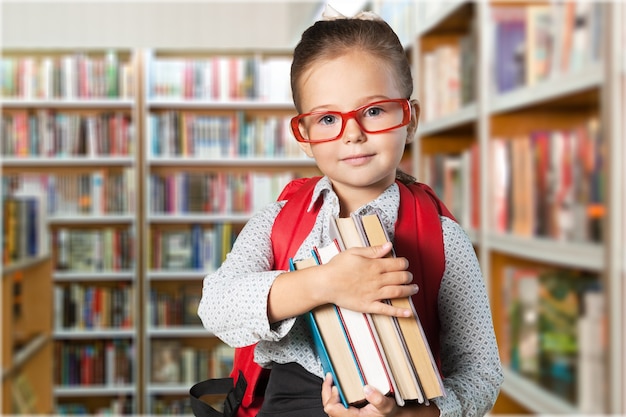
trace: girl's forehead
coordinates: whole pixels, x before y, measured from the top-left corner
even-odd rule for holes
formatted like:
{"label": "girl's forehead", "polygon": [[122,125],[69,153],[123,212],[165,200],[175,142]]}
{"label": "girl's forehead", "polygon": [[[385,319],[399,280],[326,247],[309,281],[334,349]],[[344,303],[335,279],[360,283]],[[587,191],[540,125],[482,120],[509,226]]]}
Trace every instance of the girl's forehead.
{"label": "girl's forehead", "polygon": [[324,104],[334,103],[345,99],[370,96],[386,96],[395,98],[399,93],[396,78],[390,65],[379,57],[367,52],[355,51],[317,60],[309,66],[298,81],[299,94],[303,108]]}

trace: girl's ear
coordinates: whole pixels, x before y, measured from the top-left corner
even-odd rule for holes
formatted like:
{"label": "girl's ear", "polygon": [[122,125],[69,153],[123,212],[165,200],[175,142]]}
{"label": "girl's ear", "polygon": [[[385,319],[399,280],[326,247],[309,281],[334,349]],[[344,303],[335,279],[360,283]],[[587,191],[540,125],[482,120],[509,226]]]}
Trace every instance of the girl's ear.
{"label": "girl's ear", "polygon": [[298,142],[298,144],[308,157],[313,158],[314,158],[313,154],[311,150],[311,144],[309,143]]}
{"label": "girl's ear", "polygon": [[420,112],[420,106],[418,100],[413,99],[410,102],[412,112],[411,113],[411,120],[407,128],[407,133],[406,144],[410,143],[414,140],[415,134],[417,130]]}

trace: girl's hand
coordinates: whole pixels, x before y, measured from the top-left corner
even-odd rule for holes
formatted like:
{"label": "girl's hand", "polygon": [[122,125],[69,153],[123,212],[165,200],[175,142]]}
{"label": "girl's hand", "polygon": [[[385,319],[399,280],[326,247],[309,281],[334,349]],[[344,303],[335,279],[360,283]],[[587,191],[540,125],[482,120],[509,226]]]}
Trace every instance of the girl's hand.
{"label": "girl's hand", "polygon": [[333,386],[333,382],[331,374],[327,374],[322,386],[322,400],[324,407],[324,411],[331,417],[349,417],[353,416],[366,417],[388,417],[395,416],[398,409],[394,398],[385,396],[378,391],[368,386],[364,386],[364,391],[368,404],[361,408],[350,407],[346,409],[340,400],[339,394],[336,386]]}
{"label": "girl's hand", "polygon": [[324,411],[331,417],[404,417],[433,417],[440,416],[440,412],[436,405],[432,403],[428,406],[421,404],[408,404],[403,407],[398,407],[394,398],[385,396],[375,389],[368,386],[364,387],[364,391],[368,404],[362,408],[350,407],[346,409],[342,403],[341,403],[337,387],[333,385],[332,375],[328,373],[323,381],[322,390],[322,402],[324,407]]}
{"label": "girl's hand", "polygon": [[416,285],[411,284],[413,276],[408,270],[408,261],[404,258],[386,257],[392,249],[391,242],[380,246],[352,248],[342,252],[333,257],[328,263],[320,266],[320,275],[324,278],[321,290],[326,292],[324,298],[329,302],[356,311],[402,317],[408,317],[413,313],[409,310],[399,309],[388,304],[381,300],[396,298],[407,297],[417,293],[418,289]]}

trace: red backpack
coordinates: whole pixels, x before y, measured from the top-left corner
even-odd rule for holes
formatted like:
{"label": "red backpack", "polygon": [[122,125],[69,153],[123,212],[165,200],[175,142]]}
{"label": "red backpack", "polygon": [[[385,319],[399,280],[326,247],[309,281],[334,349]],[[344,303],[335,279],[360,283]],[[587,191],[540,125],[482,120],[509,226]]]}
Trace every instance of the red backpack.
{"label": "red backpack", "polygon": [[[405,185],[397,181],[400,191],[400,204],[395,232],[394,247],[397,255],[409,259],[410,271],[421,290],[412,298],[437,364],[440,368],[439,322],[437,308],[438,291],[445,266],[445,260],[440,215],[455,219],[431,188],[424,184],[416,183]],[[196,417],[255,417],[262,405],[265,388],[270,370],[262,368],[254,362],[254,351],[256,344],[244,347],[235,349],[234,365],[230,378],[212,379],[197,383],[190,390],[191,406]],[[288,200],[274,221],[271,236],[274,258],[274,270],[289,270],[289,258],[294,255],[313,227],[322,202],[318,200],[311,211],[307,211],[315,187],[320,177],[296,179],[287,185],[278,197],[278,201]],[[222,413],[199,399],[208,394],[227,394]]]}

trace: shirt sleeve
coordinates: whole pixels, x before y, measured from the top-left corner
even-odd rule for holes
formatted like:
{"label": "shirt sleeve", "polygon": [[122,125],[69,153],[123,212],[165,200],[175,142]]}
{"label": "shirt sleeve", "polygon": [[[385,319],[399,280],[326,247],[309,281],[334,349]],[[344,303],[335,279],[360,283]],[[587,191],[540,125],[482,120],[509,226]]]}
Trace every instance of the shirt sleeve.
{"label": "shirt sleeve", "polygon": [[247,346],[262,340],[279,340],[286,335],[293,325],[295,319],[290,319],[270,326],[267,314],[267,300],[270,289],[276,277],[285,271],[272,271],[273,257],[270,236],[275,217],[282,207],[281,203],[273,203],[253,216],[239,234],[230,252],[220,267],[213,273],[209,274],[204,278],[202,296],[198,309],[198,314],[205,328],[230,346],[237,347]]}
{"label": "shirt sleeve", "polygon": [[446,266],[439,293],[439,307],[442,369],[446,396],[432,400],[441,409],[441,416],[483,416],[491,409],[498,395],[503,379],[502,370],[493,325],[488,296],[478,261],[473,247],[466,234],[458,224],[447,218],[442,218]]}

